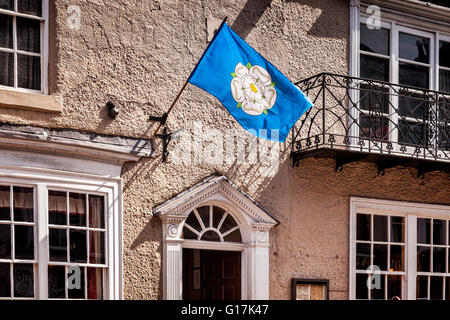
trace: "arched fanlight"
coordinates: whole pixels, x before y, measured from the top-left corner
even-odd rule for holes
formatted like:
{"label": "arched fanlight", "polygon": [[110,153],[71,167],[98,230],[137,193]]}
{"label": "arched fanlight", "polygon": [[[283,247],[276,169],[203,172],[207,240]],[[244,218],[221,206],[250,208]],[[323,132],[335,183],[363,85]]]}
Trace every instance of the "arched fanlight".
{"label": "arched fanlight", "polygon": [[227,212],[223,209],[219,207],[211,205],[207,205],[194,209],[187,218],[183,228],[184,239],[219,242],[242,242],[241,232],[239,226],[234,218]]}

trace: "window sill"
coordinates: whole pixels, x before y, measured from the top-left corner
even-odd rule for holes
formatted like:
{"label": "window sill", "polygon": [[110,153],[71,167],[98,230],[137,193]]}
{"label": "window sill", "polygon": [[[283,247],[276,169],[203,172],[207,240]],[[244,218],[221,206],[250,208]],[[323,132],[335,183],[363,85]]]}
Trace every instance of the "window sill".
{"label": "window sill", "polygon": [[0,107],[17,108],[39,111],[50,112],[61,112],[62,110],[63,99],[61,97],[53,95],[35,94],[31,93],[17,92],[8,90],[0,89]]}

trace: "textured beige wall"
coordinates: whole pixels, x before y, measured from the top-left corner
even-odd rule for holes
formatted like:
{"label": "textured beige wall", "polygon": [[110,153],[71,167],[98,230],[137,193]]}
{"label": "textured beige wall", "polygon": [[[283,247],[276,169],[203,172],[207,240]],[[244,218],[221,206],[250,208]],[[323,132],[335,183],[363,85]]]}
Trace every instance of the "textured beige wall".
{"label": "textured beige wall", "polygon": [[[349,4],[347,0],[129,0],[55,0],[52,9],[54,15],[50,75],[52,92],[64,98],[63,113],[57,114],[0,108],[0,122],[6,122],[93,131],[100,133],[149,138],[156,127],[147,120],[150,114],[160,114],[166,110],[206,47],[206,18],[221,19],[228,15],[230,26],[293,81],[299,80],[323,71],[346,74],[348,69]],[[161,164],[160,147],[157,143],[157,158],[125,164],[123,169],[124,191],[124,295],[126,299],[161,299],[161,221],[151,216],[151,209],[215,172],[224,174],[279,218],[282,224],[271,232],[271,299],[290,298],[290,278],[295,277],[322,277],[331,279],[331,298],[346,298],[348,289],[348,229],[349,195],[432,202],[449,202],[449,179],[433,173],[424,180],[414,180],[408,170],[389,169],[385,177],[377,177],[375,167],[359,163],[341,173],[334,173],[334,162],[307,160],[299,170],[290,168],[288,144],[282,145],[282,164],[278,173],[272,177],[261,173],[260,166],[247,164],[239,165],[175,164],[170,157],[168,163]],[[190,84],[167,121],[171,130],[184,129],[193,132],[194,120],[222,131],[232,127],[244,135],[243,130],[212,96]],[[66,24],[68,5],[79,5],[82,13],[80,30],[70,30]],[[105,103],[111,99],[117,103],[121,113],[115,121],[108,118]]]}
{"label": "textured beige wall", "polygon": [[348,299],[349,247],[349,236],[350,196],[450,205],[450,175],[438,172],[427,173],[424,179],[416,179],[417,171],[411,168],[399,167],[387,170],[384,176],[379,175],[375,164],[359,162],[345,165],[343,171],[335,172],[335,163],[333,159],[315,159],[311,158],[300,162],[300,168],[283,167],[260,196],[267,208],[277,213],[280,223],[271,234],[271,299],[285,299],[290,297],[290,278],[324,278],[330,280],[330,299]]}

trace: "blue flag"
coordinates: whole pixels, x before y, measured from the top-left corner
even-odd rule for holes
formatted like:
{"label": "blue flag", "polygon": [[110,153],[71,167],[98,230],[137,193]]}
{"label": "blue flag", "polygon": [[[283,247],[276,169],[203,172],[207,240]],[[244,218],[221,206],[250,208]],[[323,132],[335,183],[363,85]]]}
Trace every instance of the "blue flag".
{"label": "blue flag", "polygon": [[285,76],[234,32],[226,23],[222,22],[214,37],[190,76],[188,82],[195,85],[216,97],[243,128],[255,134],[259,137],[277,141],[284,142],[292,127],[304,112],[310,108],[313,104],[301,90],[289,81]]}

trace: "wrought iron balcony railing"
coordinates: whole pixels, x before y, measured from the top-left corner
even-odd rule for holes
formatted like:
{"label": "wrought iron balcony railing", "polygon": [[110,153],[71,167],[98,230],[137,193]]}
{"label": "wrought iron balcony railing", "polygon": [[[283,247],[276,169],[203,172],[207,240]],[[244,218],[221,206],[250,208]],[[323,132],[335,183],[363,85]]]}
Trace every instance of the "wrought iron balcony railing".
{"label": "wrought iron balcony railing", "polygon": [[296,83],[299,87],[310,99],[315,104],[306,113],[296,125],[292,131],[292,153],[295,164],[303,157],[324,149],[343,150],[361,154],[369,153],[385,154],[397,156],[410,157],[433,161],[450,162],[450,93],[446,93],[378,81],[326,73],[322,73]]}

